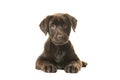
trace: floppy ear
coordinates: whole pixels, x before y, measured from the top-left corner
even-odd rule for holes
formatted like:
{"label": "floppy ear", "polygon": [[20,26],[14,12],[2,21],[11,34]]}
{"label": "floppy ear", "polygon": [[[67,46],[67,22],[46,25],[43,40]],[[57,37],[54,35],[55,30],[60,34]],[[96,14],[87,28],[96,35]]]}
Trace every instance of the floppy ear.
{"label": "floppy ear", "polygon": [[44,19],[43,20],[39,25],[40,29],[45,33],[46,36],[48,31],[49,31],[48,29],[49,23],[49,19],[50,21],[51,16],[48,16]]}
{"label": "floppy ear", "polygon": [[77,19],[72,16],[68,14],[64,14],[69,20],[72,28],[75,33],[75,29],[77,24]]}

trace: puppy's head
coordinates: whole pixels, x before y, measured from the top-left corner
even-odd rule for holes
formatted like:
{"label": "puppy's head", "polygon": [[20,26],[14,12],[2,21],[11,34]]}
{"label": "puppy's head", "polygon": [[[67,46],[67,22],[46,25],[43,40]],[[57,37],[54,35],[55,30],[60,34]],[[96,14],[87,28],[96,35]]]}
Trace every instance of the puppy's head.
{"label": "puppy's head", "polygon": [[57,14],[47,16],[40,24],[41,25],[39,25],[41,29],[45,34],[46,35],[48,33],[52,42],[56,45],[63,45],[67,43],[68,41],[71,29],[71,26],[74,32],[76,27],[77,21],[73,16],[72,16],[68,14],[57,13]]}

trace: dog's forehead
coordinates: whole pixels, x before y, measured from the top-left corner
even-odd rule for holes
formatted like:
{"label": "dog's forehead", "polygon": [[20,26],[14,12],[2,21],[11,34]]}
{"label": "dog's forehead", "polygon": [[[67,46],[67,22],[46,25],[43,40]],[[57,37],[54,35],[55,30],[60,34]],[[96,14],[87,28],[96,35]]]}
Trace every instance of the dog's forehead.
{"label": "dog's forehead", "polygon": [[63,15],[65,14],[57,14],[53,15],[50,16],[52,16],[52,20],[51,18],[50,23],[55,24],[68,24],[69,23],[68,19]]}

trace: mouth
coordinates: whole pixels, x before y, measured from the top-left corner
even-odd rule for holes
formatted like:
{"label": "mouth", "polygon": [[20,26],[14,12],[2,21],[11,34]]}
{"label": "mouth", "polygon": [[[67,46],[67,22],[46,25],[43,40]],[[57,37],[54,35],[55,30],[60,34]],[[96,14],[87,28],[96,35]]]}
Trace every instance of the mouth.
{"label": "mouth", "polygon": [[58,45],[65,45],[68,41],[69,40],[65,41],[53,41],[52,40],[53,44]]}

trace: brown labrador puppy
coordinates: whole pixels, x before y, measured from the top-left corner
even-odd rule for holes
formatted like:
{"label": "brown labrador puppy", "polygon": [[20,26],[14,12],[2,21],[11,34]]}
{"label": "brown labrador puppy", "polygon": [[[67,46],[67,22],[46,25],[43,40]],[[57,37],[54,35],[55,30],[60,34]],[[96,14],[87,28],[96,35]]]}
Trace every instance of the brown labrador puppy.
{"label": "brown labrador puppy", "polygon": [[41,25],[39,25],[42,31],[46,34],[48,33],[49,35],[49,37],[46,43],[45,44],[43,53],[38,58],[36,62],[36,69],[38,69],[46,72],[53,73],[57,71],[57,69],[63,69],[68,73],[77,73],[81,68],[82,67],[86,67],[87,63],[82,61],[80,61],[80,60],[75,53],[75,52],[71,43],[69,39],[69,37],[71,30],[71,26],[74,31],[75,31],[76,26],[77,22],[77,20],[75,18],[68,14],[57,13],[57,14],[47,16],[40,24]]}

